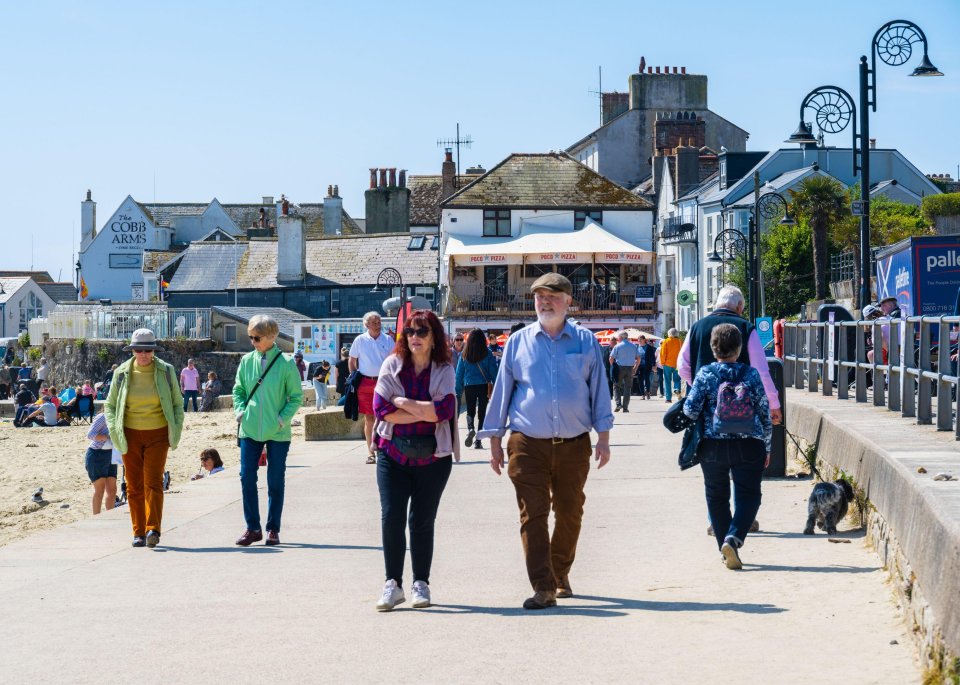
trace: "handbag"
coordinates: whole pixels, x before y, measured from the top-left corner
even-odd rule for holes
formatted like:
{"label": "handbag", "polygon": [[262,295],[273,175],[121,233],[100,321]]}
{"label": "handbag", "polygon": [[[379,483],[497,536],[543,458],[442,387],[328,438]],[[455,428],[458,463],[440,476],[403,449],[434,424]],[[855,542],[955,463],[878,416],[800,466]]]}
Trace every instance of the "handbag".
{"label": "handbag", "polygon": [[704,419],[703,412],[695,419],[688,418],[682,411],[685,399],[680,399],[673,404],[664,415],[662,420],[665,427],[673,433],[684,432],[678,459],[678,464],[681,470],[685,470],[700,463],[699,448],[704,432]]}
{"label": "handbag", "polygon": [[[256,392],[262,384],[265,377],[278,359],[282,356],[283,352],[279,352],[268,365],[259,378],[247,398],[247,405],[251,401]],[[239,434],[240,430],[240,424],[238,421],[237,428],[237,445],[240,446],[240,438]]]}
{"label": "handbag", "polygon": [[493,384],[487,377],[479,363],[475,363],[481,375],[486,382],[487,386],[487,397],[488,401],[491,398],[493,390]]}
{"label": "handbag", "polygon": [[437,449],[437,441],[435,435],[414,435],[401,437],[395,436],[391,441],[407,458],[421,460],[433,457]]}

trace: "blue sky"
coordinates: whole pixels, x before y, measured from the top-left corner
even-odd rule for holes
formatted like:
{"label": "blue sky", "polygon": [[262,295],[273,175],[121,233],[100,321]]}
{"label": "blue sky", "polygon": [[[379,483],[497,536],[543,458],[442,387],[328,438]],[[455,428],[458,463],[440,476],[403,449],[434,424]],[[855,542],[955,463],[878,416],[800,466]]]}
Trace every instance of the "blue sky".
{"label": "blue sky", "polygon": [[[709,108],[750,132],[749,150],[776,148],[796,127],[800,101],[813,87],[831,84],[857,93],[857,64],[880,25],[898,17],[919,23],[928,36],[931,58],[946,78],[909,79],[919,54],[902,67],[878,66],[878,111],[871,117],[871,133],[881,147],[897,147],[925,173],[957,173],[960,156],[960,49],[960,4],[957,0],[756,2],[502,2],[453,4],[446,2],[195,2],[89,2],[6,3],[0,46],[3,105],[0,109],[0,195],[9,215],[0,224],[0,269],[26,269],[32,266],[69,280],[79,233],[79,208],[87,187],[98,202],[98,222],[104,222],[128,193],[138,200],[251,202],[283,192],[294,201],[320,201],[328,184],[339,184],[348,212],[361,218],[370,166],[406,168],[411,173],[438,173],[443,156],[436,139],[454,136],[457,121],[476,143],[462,154],[463,167],[479,163],[489,168],[510,153],[563,149],[598,126],[597,69],[603,67],[603,90],[623,90],[644,55],[648,65],[680,66],[709,76]],[[848,145],[848,131],[828,139],[828,144]]]}

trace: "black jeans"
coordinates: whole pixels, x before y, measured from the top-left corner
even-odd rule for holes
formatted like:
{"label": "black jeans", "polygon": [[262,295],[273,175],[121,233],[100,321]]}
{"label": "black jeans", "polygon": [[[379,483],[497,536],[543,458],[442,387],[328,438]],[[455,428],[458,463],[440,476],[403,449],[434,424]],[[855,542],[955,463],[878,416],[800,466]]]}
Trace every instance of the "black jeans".
{"label": "black jeans", "polygon": [[393,579],[402,585],[406,546],[406,527],[409,518],[410,536],[410,551],[414,581],[421,580],[428,583],[432,563],[435,520],[441,497],[452,469],[452,457],[445,457],[425,466],[412,466],[400,464],[382,452],[378,450],[377,467],[377,480],[381,503],[382,542],[387,580]]}
{"label": "black jeans", "polygon": [[[701,467],[704,477],[706,501],[711,524],[719,547],[728,536],[735,538],[738,546],[742,545],[761,505],[761,483],[766,453],[764,442],[753,438],[739,439],[704,439],[700,446]],[[732,475],[734,486],[734,514],[730,513],[730,481]]]}
{"label": "black jeans", "polygon": [[488,403],[487,390],[487,383],[475,385],[468,385],[464,387],[464,392],[466,405],[467,423],[468,429],[474,429],[474,417],[477,416],[478,420],[476,424],[476,430],[482,429]]}

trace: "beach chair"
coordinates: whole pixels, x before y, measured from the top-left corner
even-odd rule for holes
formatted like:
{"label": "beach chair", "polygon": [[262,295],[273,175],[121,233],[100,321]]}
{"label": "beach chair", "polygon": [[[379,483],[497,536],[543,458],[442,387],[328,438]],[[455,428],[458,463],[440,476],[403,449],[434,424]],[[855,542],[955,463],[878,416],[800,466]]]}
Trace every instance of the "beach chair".
{"label": "beach chair", "polygon": [[95,416],[94,400],[92,396],[86,395],[80,395],[71,410],[68,417],[71,421],[71,425],[92,424]]}

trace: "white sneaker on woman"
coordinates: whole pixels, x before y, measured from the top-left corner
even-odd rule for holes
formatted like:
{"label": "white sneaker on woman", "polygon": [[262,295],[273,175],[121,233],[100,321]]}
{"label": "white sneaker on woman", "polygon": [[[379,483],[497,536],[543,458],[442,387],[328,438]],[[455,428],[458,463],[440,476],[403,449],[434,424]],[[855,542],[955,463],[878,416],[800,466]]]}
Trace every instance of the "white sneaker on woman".
{"label": "white sneaker on woman", "polygon": [[431,599],[429,587],[425,581],[414,581],[412,588],[413,602],[412,604],[413,608],[425,608],[431,606]]}
{"label": "white sneaker on woman", "polygon": [[390,611],[396,606],[405,602],[405,596],[402,589],[395,580],[392,579],[387,581],[383,589],[382,595],[376,605],[377,611]]}

